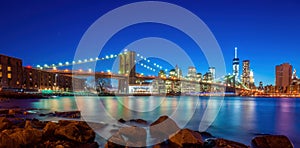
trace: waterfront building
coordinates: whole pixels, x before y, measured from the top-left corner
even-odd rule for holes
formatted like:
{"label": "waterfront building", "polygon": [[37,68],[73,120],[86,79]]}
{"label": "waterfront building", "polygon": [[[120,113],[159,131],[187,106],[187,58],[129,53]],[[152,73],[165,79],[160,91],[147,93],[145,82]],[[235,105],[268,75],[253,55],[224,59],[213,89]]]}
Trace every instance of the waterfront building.
{"label": "waterfront building", "polygon": [[12,91],[16,91],[22,88],[22,60],[17,58],[12,57],[0,54],[0,90],[4,91],[7,90]]}
{"label": "waterfront building", "polygon": [[258,90],[263,91],[264,89],[263,82],[261,81],[260,80]]}
{"label": "waterfront building", "polygon": [[214,81],[216,78],[216,72],[215,67],[209,67],[209,70],[208,70],[211,74],[211,81]]}
{"label": "waterfront building", "polygon": [[190,66],[189,68],[188,66],[188,71],[187,78],[190,80],[195,80],[196,78],[196,68],[192,66]]}
{"label": "waterfront building", "polygon": [[250,79],[249,77],[250,84],[249,82],[249,87],[253,89],[254,87],[255,89],[255,83],[254,85],[255,82],[253,70],[251,68],[250,73]]}
{"label": "waterfront building", "polygon": [[23,67],[23,83],[22,88],[26,91],[40,91],[44,90],[61,91],[80,91],[84,90],[85,86],[85,79],[79,78],[75,78],[71,76],[60,74],[59,73],[35,69],[29,66],[25,67]]}
{"label": "waterfront building", "polygon": [[175,71],[177,75],[177,78],[180,78],[178,79],[182,78],[182,71],[177,65],[175,67]]}
{"label": "waterfront building", "polygon": [[250,83],[251,85],[250,80],[250,61],[248,60],[244,60],[243,63],[242,79],[242,83],[247,87],[250,88]]}
{"label": "waterfront building", "polygon": [[276,66],[275,71],[276,78],[275,81],[276,87],[278,91],[278,92],[283,93],[287,92],[287,88],[292,82],[292,66],[288,63],[284,63],[280,65],[278,65]]}
{"label": "waterfront building", "polygon": [[198,81],[202,81],[202,73],[197,73],[196,76],[196,80]]}
{"label": "waterfront building", "polygon": [[211,72],[206,72],[203,76],[203,81],[209,82],[213,81],[213,76]]}
{"label": "waterfront building", "polygon": [[239,81],[239,60],[238,56],[237,51],[238,50],[236,46],[235,49],[235,55],[233,61],[233,75],[235,76],[235,80],[238,81]]}
{"label": "waterfront building", "polygon": [[178,78],[177,75],[178,77],[176,70],[175,69],[171,69],[169,72],[169,77],[172,78]]}

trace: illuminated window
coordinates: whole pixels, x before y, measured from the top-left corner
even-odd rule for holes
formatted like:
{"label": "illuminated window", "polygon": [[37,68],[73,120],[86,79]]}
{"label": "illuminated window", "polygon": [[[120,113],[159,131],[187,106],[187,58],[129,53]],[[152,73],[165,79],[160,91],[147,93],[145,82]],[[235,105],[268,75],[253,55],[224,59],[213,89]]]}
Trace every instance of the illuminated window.
{"label": "illuminated window", "polygon": [[8,79],[11,79],[12,75],[11,77],[11,73],[8,73],[7,76]]}
{"label": "illuminated window", "polygon": [[7,68],[7,71],[11,71],[11,67],[9,65]]}
{"label": "illuminated window", "polygon": [[19,85],[19,81],[17,81],[16,84]]}
{"label": "illuminated window", "polygon": [[2,70],[2,64],[0,64],[0,70]]}
{"label": "illuminated window", "polygon": [[0,77],[2,77],[2,72],[0,72]]}

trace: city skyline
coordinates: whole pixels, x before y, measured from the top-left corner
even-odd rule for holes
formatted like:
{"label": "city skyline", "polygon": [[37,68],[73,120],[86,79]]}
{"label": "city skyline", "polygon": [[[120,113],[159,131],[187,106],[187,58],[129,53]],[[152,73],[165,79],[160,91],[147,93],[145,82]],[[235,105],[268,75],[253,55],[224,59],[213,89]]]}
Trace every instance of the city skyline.
{"label": "city skyline", "polygon": [[[275,84],[275,66],[284,63],[289,63],[298,70],[300,61],[297,57],[297,35],[300,29],[299,12],[297,9],[300,3],[296,1],[280,2],[266,1],[262,2],[258,1],[244,2],[235,1],[225,2],[210,2],[204,1],[196,3],[200,5],[194,6],[195,2],[174,2],[166,1],[183,7],[194,13],[204,21],[214,34],[223,52],[226,64],[227,73],[232,73],[232,60],[234,56],[234,47],[238,47],[240,62],[247,59],[251,61],[251,67],[254,72],[256,86],[261,80],[266,84]],[[62,2],[58,1],[45,2],[19,1],[19,3],[9,2],[3,2],[0,16],[4,20],[0,27],[1,32],[0,39],[2,43],[0,46],[0,53],[23,59],[25,66],[30,65],[34,66],[38,64],[49,63],[55,63],[59,61],[72,61],[78,44],[81,37],[86,30],[94,21],[107,12],[113,9],[128,3],[137,1],[117,2],[106,2],[90,1],[95,5],[82,4],[77,1],[66,1]],[[132,41],[145,36],[156,36],[168,38],[182,45],[184,49],[190,50],[195,48],[186,36],[182,38],[180,32],[168,27],[155,24],[146,24],[127,29],[115,36],[107,46],[107,50],[103,54],[110,52],[115,52],[125,46]],[[205,73],[209,67],[201,54],[199,59],[197,56],[192,56],[198,72]],[[142,34],[134,35],[124,42],[122,39],[118,45],[114,45],[116,41],[128,36],[133,30],[142,31],[153,27],[157,30],[153,33],[147,31]],[[187,71],[188,65],[182,67],[182,71]],[[175,36],[180,36],[181,41],[176,40]],[[192,55],[194,50],[186,52]],[[166,30],[171,35],[164,35]]]}

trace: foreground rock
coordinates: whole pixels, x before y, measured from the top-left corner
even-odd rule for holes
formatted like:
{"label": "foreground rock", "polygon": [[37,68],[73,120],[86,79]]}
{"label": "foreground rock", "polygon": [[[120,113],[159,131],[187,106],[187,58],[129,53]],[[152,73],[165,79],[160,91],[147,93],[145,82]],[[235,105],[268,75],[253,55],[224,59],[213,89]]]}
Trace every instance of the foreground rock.
{"label": "foreground rock", "polygon": [[260,136],[256,137],[252,140],[251,145],[254,148],[272,148],[276,147],[293,148],[293,144],[291,142],[288,137],[281,135],[266,135],[264,136]]}
{"label": "foreground rock", "polygon": [[244,144],[229,140],[228,140],[221,138],[210,138],[205,140],[204,145],[203,147],[206,148],[248,148],[250,147]]}
{"label": "foreground rock", "polygon": [[203,147],[203,143],[202,138],[200,134],[200,133],[195,132],[189,129],[182,129],[174,135],[170,136],[169,141],[174,145],[176,145],[176,147],[186,147],[184,148],[193,147]]}
{"label": "foreground rock", "polygon": [[98,148],[98,143],[94,142],[95,138],[95,132],[90,128],[86,122],[80,121],[59,121],[59,123],[49,122],[43,122],[36,119],[30,120],[20,120],[22,122],[15,124],[9,120],[15,120],[20,121],[17,119],[8,119],[0,116],[0,126],[2,127],[0,131],[0,148],[7,148],[14,147],[12,148],[25,147],[64,147],[69,148],[73,147],[77,147]]}
{"label": "foreground rock", "polygon": [[55,130],[54,135],[58,137],[81,143],[85,143],[92,142],[95,138],[95,132],[88,126],[86,122],[78,121],[67,121],[70,123],[66,123],[66,121],[61,121],[59,123],[59,127],[56,129]]}
{"label": "foreground rock", "polygon": [[123,147],[145,147],[146,145],[147,134],[145,129],[141,127],[132,126],[130,127],[124,127],[120,128],[118,132],[111,137],[108,141],[105,146],[106,148]]}
{"label": "foreground rock", "polygon": [[151,124],[150,125],[150,133],[153,138],[164,139],[168,139],[169,136],[175,134],[176,132],[180,130],[180,128],[178,126],[172,119],[167,116],[161,116],[160,118],[155,121]]}

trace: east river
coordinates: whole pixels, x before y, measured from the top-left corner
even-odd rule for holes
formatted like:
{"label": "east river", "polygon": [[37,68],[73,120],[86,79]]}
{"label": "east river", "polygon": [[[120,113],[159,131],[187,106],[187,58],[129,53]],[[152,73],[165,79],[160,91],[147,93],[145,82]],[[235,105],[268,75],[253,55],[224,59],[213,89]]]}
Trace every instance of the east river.
{"label": "east river", "polygon": [[[87,97],[80,96],[76,97],[59,97],[48,99],[35,99],[13,100],[0,103],[1,108],[15,107],[28,108],[37,108],[32,112],[45,113],[56,111],[67,111],[80,110],[82,114],[81,120],[93,122],[106,123],[110,125],[118,124],[117,120],[121,118],[127,120],[140,118],[150,122],[155,121],[160,115],[167,115],[174,119],[180,127],[186,127],[195,130],[205,130],[215,136],[220,137],[250,145],[251,139],[255,136],[263,134],[279,134],[288,136],[292,141],[295,147],[300,147],[300,99],[290,98],[259,98],[237,97],[190,97],[186,96],[178,97],[139,97],[135,96],[129,97]],[[38,116],[37,118],[43,120],[58,120],[61,118],[53,117],[43,117]],[[105,136],[111,136],[103,132],[98,135]]]}

